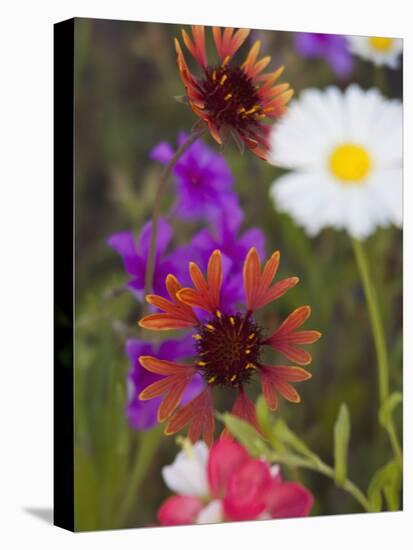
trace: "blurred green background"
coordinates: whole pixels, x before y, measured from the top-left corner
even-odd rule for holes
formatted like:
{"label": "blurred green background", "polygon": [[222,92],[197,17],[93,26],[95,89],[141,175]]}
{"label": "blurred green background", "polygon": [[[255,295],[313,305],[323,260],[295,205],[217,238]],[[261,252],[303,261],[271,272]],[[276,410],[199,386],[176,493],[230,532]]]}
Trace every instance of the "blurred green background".
{"label": "blurred green background", "polygon": [[[141,314],[139,302],[121,287],[128,280],[118,256],[105,242],[109,234],[130,229],[137,234],[150,216],[159,167],[147,158],[152,147],[164,139],[174,144],[179,130],[189,131],[195,121],[192,111],[172,98],[184,92],[176,66],[173,37],[178,35],[181,25],[76,19],[75,93],[76,251],[75,400],[75,495],[76,529],[87,530],[155,525],[157,508],[169,493],[160,476],[161,467],[171,462],[179,449],[173,437],[160,436],[159,429],[146,433],[131,430],[123,413],[127,399],[126,377],[130,366],[123,349],[126,338],[153,339],[155,335],[141,332],[136,323]],[[246,153],[242,156],[231,146],[224,153],[237,181],[235,187],[245,211],[244,228],[259,226],[267,237],[267,254],[278,248],[281,252],[280,276],[299,275],[301,283],[264,312],[266,324],[273,326],[299,305],[310,304],[314,313],[306,326],[323,331],[323,338],[313,346],[312,380],[299,387],[303,402],[298,406],[281,401],[277,414],[327,462],[333,462],[333,427],[340,403],[346,402],[350,410],[352,427],[349,460],[349,476],[364,490],[374,471],[392,457],[386,434],[377,422],[378,397],[375,354],[368,315],[349,237],[344,233],[325,229],[319,237],[310,240],[286,215],[276,214],[268,197],[269,185],[282,172]],[[390,358],[390,386],[394,390],[402,387],[402,238],[399,229],[379,230],[366,244],[383,313]],[[323,60],[302,60],[294,50],[291,32],[253,31],[263,42],[262,51],[272,56],[272,67],[286,65],[282,81],[289,81],[298,96],[304,88],[356,82],[366,89],[378,84],[377,72],[372,64],[357,61],[350,79],[340,83]],[[329,480],[313,472],[300,473],[300,479],[315,495],[314,515],[360,512],[358,504]],[[401,97],[402,72],[383,69],[379,81],[388,97]],[[176,224],[175,243],[187,243],[200,224]],[[165,209],[173,200],[173,186],[169,183]],[[395,416],[401,433],[400,407]],[[257,384],[252,396],[259,396]],[[223,409],[230,404],[222,399]]]}

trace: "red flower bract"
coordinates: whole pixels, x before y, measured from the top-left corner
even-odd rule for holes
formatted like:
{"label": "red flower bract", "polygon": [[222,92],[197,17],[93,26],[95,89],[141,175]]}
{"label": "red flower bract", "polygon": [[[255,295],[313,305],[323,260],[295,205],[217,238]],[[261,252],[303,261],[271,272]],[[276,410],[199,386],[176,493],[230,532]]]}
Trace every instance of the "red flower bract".
{"label": "red flower bract", "polygon": [[[213,398],[212,391],[215,386],[227,387],[238,392],[231,412],[257,427],[254,406],[243,389],[256,373],[261,380],[263,394],[270,409],[275,410],[278,404],[277,394],[294,403],[300,402],[300,396],[291,384],[309,379],[312,374],[298,366],[278,366],[264,364],[260,358],[264,347],[269,346],[300,365],[308,365],[311,361],[311,355],[296,344],[310,344],[319,339],[321,333],[313,330],[295,331],[310,315],[310,306],[303,306],[293,311],[269,338],[263,337],[263,329],[253,317],[255,311],[280,297],[298,283],[298,277],[292,277],[273,283],[278,268],[280,255],[277,251],[269,258],[262,271],[257,250],[252,248],[245,259],[243,276],[247,307],[246,311],[233,314],[223,313],[220,308],[220,297],[222,282],[222,270],[221,251],[215,250],[210,256],[206,279],[196,264],[190,263],[189,269],[194,288],[183,288],[173,276],[168,275],[167,286],[172,301],[153,295],[147,296],[147,301],[163,311],[146,316],[139,322],[140,326],[153,330],[195,329],[193,336],[197,343],[198,356],[192,365],[178,364],[148,356],[139,357],[141,365],[153,373],[164,375],[163,379],[147,387],[140,395],[140,400],[164,396],[158,411],[159,422],[167,420],[165,434],[173,434],[188,425],[190,439],[195,442],[202,436],[210,446],[214,433]],[[203,377],[207,386],[198,396],[182,407],[178,408],[187,385],[198,372]],[[202,308],[210,316],[205,320],[199,320],[193,308]]]}
{"label": "red flower bract", "polygon": [[[271,467],[267,461],[253,458],[235,441],[223,436],[211,447],[206,465],[208,485],[207,493],[202,495],[194,493],[190,495],[181,490],[178,495],[171,496],[162,504],[158,512],[158,518],[161,525],[180,525],[216,521],[239,521],[272,518],[303,517],[309,515],[313,504],[313,497],[305,487],[297,483],[284,481],[277,466]],[[186,469],[191,470],[190,460]],[[211,515],[211,504],[215,509]],[[180,475],[176,470],[174,476]]]}
{"label": "red flower bract", "polygon": [[203,26],[192,26],[192,38],[182,29],[182,37],[185,45],[201,68],[201,75],[197,77],[191,72],[187,64],[179,41],[175,38],[175,45],[179,70],[187,94],[186,98],[194,113],[207,124],[211,135],[220,144],[229,136],[233,137],[239,146],[244,144],[259,157],[265,160],[269,149],[267,139],[269,127],[268,123],[278,118],[284,113],[286,105],[294,93],[287,83],[274,85],[283,71],[283,66],[271,73],[261,73],[272,59],[268,56],[258,60],[260,41],[255,42],[243,63],[238,64],[233,57],[249,35],[250,30],[226,28],[223,32],[220,27],[213,27],[212,32],[219,60],[216,65],[209,65],[206,52],[205,30]]}

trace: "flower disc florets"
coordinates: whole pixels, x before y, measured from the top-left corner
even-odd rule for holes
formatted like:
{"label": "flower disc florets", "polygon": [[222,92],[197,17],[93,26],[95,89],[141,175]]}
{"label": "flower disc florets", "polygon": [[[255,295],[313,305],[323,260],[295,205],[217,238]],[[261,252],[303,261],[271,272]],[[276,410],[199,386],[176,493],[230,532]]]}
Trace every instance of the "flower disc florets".
{"label": "flower disc florets", "polygon": [[261,100],[251,78],[238,66],[224,65],[213,68],[208,68],[200,85],[203,91],[205,99],[205,104],[204,109],[213,120],[219,121],[220,125],[226,125],[229,127],[235,127],[239,129],[247,128],[253,122],[265,117]]}
{"label": "flower disc florets", "polygon": [[221,385],[236,387],[248,381],[256,368],[259,360],[262,345],[261,330],[249,316],[238,313],[234,315],[223,314],[218,310],[215,317],[207,323],[201,325],[194,337],[196,339],[199,358],[196,364],[200,369],[207,383],[212,386]]}

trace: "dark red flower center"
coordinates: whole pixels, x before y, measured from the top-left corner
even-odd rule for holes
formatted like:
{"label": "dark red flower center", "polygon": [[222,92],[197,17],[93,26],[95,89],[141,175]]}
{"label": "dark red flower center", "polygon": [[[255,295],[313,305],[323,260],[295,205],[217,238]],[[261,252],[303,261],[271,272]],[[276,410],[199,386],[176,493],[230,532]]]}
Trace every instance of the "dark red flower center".
{"label": "dark red flower center", "polygon": [[204,109],[211,117],[215,121],[222,124],[234,127],[241,130],[252,123],[257,123],[257,118],[263,117],[261,100],[251,78],[246,74],[242,68],[238,66],[223,65],[206,69],[204,78],[199,85],[200,90],[204,97],[205,106]]}
{"label": "dark red flower center", "polygon": [[249,315],[237,314],[232,316],[218,312],[216,316],[208,322],[202,325],[194,336],[196,340],[199,359],[196,364],[209,385],[223,385],[235,387],[248,381],[256,368],[259,360],[262,342],[261,330]]}

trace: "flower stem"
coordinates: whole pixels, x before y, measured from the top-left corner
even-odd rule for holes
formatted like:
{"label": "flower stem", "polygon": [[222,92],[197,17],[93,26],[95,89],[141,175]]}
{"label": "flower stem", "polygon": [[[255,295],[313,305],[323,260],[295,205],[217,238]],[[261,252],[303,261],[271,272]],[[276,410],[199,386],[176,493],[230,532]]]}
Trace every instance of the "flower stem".
{"label": "flower stem", "polygon": [[[367,303],[375,346],[377,358],[379,394],[380,406],[383,406],[389,395],[389,371],[388,356],[385,336],[375,288],[372,281],[367,257],[362,244],[359,240],[353,239],[353,247],[356,261],[362,282]],[[402,464],[402,453],[393,419],[391,416],[387,422],[385,428],[388,434],[395,457],[401,468]]]}
{"label": "flower stem", "polygon": [[383,95],[387,94],[386,93],[386,78],[385,67],[383,66],[375,66],[375,69],[374,82],[376,86]]}
{"label": "flower stem", "polygon": [[160,176],[155,195],[152,217],[151,237],[147,262],[145,277],[145,295],[149,294],[152,288],[154,272],[157,234],[158,224],[161,208],[161,201],[164,191],[166,183],[171,172],[177,162],[189,147],[207,130],[204,126],[196,131],[193,131],[185,142],[178,148],[173,156],[165,166]]}

